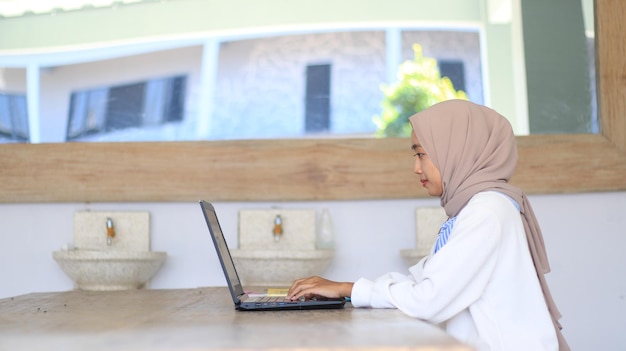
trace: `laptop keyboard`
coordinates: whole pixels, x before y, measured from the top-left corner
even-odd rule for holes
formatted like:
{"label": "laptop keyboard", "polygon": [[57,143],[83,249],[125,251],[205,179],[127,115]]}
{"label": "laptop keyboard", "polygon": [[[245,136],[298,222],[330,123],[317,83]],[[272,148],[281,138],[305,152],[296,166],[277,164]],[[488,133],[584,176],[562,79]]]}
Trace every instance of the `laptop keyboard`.
{"label": "laptop keyboard", "polygon": [[258,306],[279,306],[284,305],[293,304],[297,303],[297,301],[293,301],[289,299],[286,298],[286,296],[264,296],[260,297],[256,297],[252,302],[253,302]]}
{"label": "laptop keyboard", "polygon": [[260,302],[293,302],[293,301],[288,299],[284,296],[264,296],[266,297],[262,297],[257,301]]}

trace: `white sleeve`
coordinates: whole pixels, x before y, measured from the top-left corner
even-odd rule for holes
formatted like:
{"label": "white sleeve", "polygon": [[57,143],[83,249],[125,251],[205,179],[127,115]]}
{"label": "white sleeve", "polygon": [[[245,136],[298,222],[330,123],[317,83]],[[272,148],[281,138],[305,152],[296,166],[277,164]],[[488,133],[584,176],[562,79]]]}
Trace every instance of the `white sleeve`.
{"label": "white sleeve", "polygon": [[502,230],[500,221],[494,213],[476,205],[469,205],[460,213],[452,230],[448,243],[435,254],[417,264],[409,269],[410,275],[406,276],[396,273],[389,273],[373,281],[362,279],[355,282],[352,292],[352,304],[356,307],[372,307],[387,308],[396,307],[411,316],[437,323],[447,320],[469,306],[480,297],[494,269],[497,258],[497,251],[500,243]]}

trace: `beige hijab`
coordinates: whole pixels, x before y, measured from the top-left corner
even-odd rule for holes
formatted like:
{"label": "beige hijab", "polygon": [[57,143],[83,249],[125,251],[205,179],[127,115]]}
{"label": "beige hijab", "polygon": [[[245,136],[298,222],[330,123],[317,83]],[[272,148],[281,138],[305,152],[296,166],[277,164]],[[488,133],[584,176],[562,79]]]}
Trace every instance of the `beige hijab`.
{"label": "beige hijab", "polygon": [[544,275],[550,271],[542,234],[531,206],[525,194],[518,188],[508,183],[514,172],[518,159],[516,141],[510,123],[502,116],[492,109],[463,100],[449,100],[435,105],[410,117],[410,122],[421,145],[441,174],[443,186],[441,202],[448,216],[455,217],[474,194],[492,189],[501,192],[511,197],[520,205],[522,218],[530,250],[544,296],[556,330],[561,350],[570,350],[562,335],[559,320],[561,316],[552,298]]}

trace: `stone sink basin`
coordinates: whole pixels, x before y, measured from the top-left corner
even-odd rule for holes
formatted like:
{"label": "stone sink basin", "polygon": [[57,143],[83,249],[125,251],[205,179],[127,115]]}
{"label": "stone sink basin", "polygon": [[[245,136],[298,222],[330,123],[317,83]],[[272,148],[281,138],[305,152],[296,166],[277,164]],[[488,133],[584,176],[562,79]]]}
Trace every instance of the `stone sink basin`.
{"label": "stone sink basin", "polygon": [[230,251],[240,278],[245,285],[252,286],[290,286],[292,282],[296,279],[323,274],[330,263],[334,255],[334,250],[265,250],[239,249]]}
{"label": "stone sink basin", "polygon": [[143,288],[148,281],[155,275],[166,259],[166,252],[144,251],[92,250],[71,249],[73,250],[61,250],[53,252],[53,257],[63,271],[75,282],[75,288],[82,290],[91,290],[104,291],[138,289]]}

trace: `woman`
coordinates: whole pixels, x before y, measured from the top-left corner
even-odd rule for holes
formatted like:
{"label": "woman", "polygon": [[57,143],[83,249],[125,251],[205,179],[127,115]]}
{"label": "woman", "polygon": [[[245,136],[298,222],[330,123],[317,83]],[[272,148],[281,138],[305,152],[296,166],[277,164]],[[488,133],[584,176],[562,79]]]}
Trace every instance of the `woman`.
{"label": "woman", "polygon": [[517,164],[517,147],[510,123],[494,110],[463,100],[449,100],[435,105],[411,117],[413,149],[415,153],[414,171],[429,194],[438,197],[449,218],[443,225],[431,254],[409,269],[409,275],[389,273],[373,281],[361,278],[354,283],[334,282],[318,277],[296,280],[288,292],[292,300],[304,296],[350,297],[354,307],[397,308],[411,316],[442,325],[450,335],[480,350],[570,350],[560,332],[559,313],[552,299],[544,277],[549,267],[541,232],[528,200],[522,191],[508,183]]}

